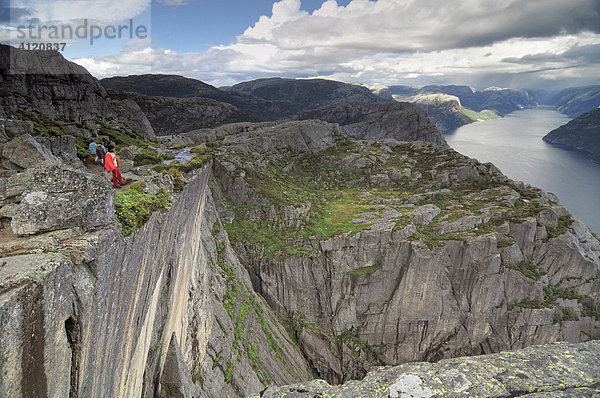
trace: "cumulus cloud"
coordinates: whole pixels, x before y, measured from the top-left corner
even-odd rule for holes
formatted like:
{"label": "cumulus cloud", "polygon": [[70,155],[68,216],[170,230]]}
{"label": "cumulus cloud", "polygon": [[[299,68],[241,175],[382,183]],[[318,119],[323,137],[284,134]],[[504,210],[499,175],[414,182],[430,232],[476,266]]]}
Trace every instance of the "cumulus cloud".
{"label": "cumulus cloud", "polygon": [[[122,74],[128,68],[133,71],[139,60],[150,61],[153,72],[181,73],[216,84],[230,84],[236,81],[274,75],[293,77],[322,77],[370,84],[427,83],[458,83],[469,79],[482,82],[492,79],[499,80],[497,84],[533,81],[568,79],[585,79],[585,74],[598,72],[598,49],[600,45],[600,0],[507,0],[500,2],[476,0],[449,0],[442,2],[435,0],[354,0],[342,7],[334,0],[328,0],[312,13],[304,11],[300,0],[281,0],[273,4],[271,15],[261,16],[255,24],[247,28],[232,44],[213,47],[206,52],[180,54],[164,49],[125,51],[117,55],[98,59],[98,63],[111,62],[116,66],[113,74]],[[98,67],[105,74],[110,74],[109,69]]]}
{"label": "cumulus cloud", "polygon": [[272,17],[263,17],[239,39],[259,39],[283,49],[292,49],[320,47],[340,47],[358,49],[373,49],[396,52],[411,51],[430,51],[487,45],[517,37],[522,38],[548,37],[560,34],[588,31],[600,33],[599,0],[507,0],[500,2],[453,0],[442,2],[435,0],[354,0],[344,7],[339,5],[333,0],[326,1],[319,10],[309,14],[300,10],[300,0],[283,0],[274,4]]}

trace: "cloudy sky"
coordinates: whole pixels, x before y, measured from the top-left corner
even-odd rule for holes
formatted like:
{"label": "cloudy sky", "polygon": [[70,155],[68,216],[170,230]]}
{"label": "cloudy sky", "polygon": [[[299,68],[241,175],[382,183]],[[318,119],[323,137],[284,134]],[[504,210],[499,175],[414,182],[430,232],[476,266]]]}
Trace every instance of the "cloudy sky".
{"label": "cloudy sky", "polygon": [[[91,44],[89,36],[83,40],[76,37],[51,39],[69,43],[62,54],[86,68],[97,77],[146,73],[171,73],[196,78],[218,86],[261,77],[277,76],[306,78],[319,77],[375,85],[450,83],[467,84],[477,88],[491,86],[556,89],[571,86],[600,83],[600,0],[339,0],[281,0],[276,2],[264,0],[54,0],[3,0],[1,39],[17,46],[24,42],[40,41],[22,28],[28,26],[38,27],[48,25],[80,27],[87,18],[89,25],[109,30]],[[126,28],[120,39],[111,37],[125,23],[134,29],[142,25],[141,35],[129,35]],[[44,30],[41,35],[48,40],[49,30]]]}

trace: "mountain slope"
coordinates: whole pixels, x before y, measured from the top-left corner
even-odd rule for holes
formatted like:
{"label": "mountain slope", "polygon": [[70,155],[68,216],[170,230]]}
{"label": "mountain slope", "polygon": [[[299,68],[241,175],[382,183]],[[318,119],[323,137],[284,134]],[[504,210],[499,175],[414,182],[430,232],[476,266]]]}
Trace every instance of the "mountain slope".
{"label": "mountain slope", "polygon": [[320,79],[300,79],[266,78],[240,83],[233,86],[228,90],[243,92],[266,99],[284,101],[290,102],[302,110],[310,110],[332,105],[339,102],[349,102],[362,104],[379,102],[382,101],[367,88],[363,86],[349,84],[336,81]]}
{"label": "mountain slope", "polygon": [[588,152],[595,161],[600,162],[600,108],[596,108],[577,117],[566,124],[552,131],[543,137],[544,142],[563,145],[573,148],[579,149]]}
{"label": "mountain slope", "polygon": [[500,116],[536,103],[534,98],[525,90],[489,88],[482,91],[477,91],[467,86],[453,85],[430,85],[422,87],[400,86],[390,86],[389,90],[396,100],[411,102],[425,110],[441,131],[445,132],[475,121],[496,118]]}
{"label": "mountain slope", "polygon": [[92,76],[82,67],[66,60],[59,52],[51,51],[26,51],[0,44],[0,78],[2,82],[0,89],[0,103],[7,114],[30,112],[37,112],[54,119],[60,118],[72,122],[81,122],[108,115],[112,112],[106,92],[96,79]]}
{"label": "mountain slope", "polygon": [[110,90],[136,93],[151,96],[182,98],[191,98],[195,97],[206,98],[232,105],[248,113],[252,114],[253,118],[248,120],[274,120],[297,112],[299,110],[287,101],[275,101],[261,98],[242,92],[227,92],[198,80],[175,75],[157,75],[147,74],[145,75],[134,75],[123,77],[104,78],[100,82],[105,88]]}
{"label": "mountain slope", "polygon": [[109,91],[111,98],[119,100],[133,100],[147,116],[157,135],[175,135],[201,128],[212,127],[228,123],[247,121],[259,121],[256,117],[229,104],[207,98],[195,97],[177,98],[145,95],[133,93]]}
{"label": "mountain slope", "polygon": [[589,86],[569,88],[561,91],[549,100],[550,104],[557,106],[558,110],[572,118],[574,118],[584,113],[594,109],[600,107],[600,85],[593,86]]}
{"label": "mountain slope", "polygon": [[427,141],[443,146],[447,145],[443,136],[423,110],[408,103],[390,102],[364,103],[354,103],[341,101],[335,104],[296,115],[295,118],[300,120],[315,119],[340,124],[345,135],[358,139],[367,139],[380,140],[389,138],[404,141]]}
{"label": "mountain slope", "polygon": [[526,90],[492,87],[479,91],[475,90],[468,86],[452,85],[430,85],[425,87],[391,86],[389,88],[391,93],[405,97],[409,97],[421,94],[434,94],[439,93],[451,95],[459,98],[462,105],[464,107],[477,112],[484,110],[493,110],[503,115],[536,103],[534,99]]}
{"label": "mountain slope", "polygon": [[58,51],[25,51],[0,44],[0,103],[4,116],[8,119],[0,127],[0,142],[24,133],[55,136],[68,134],[76,136],[88,138],[106,128],[151,140],[155,138],[154,131],[137,105],[126,101],[113,101],[99,82],[84,68],[65,59]]}
{"label": "mountain slope", "polygon": [[[411,105],[385,101],[376,96],[367,87],[320,79],[285,79],[279,78],[261,79],[240,83],[223,91],[200,81],[179,76],[159,75],[145,75],[105,79],[101,82],[109,90],[111,97],[119,99],[129,98],[135,101],[148,116],[158,135],[175,135],[227,123],[282,119],[289,120],[317,119],[344,125],[343,131],[352,137],[366,139],[392,138],[409,141],[418,140],[434,142],[440,145],[446,145],[444,138],[429,120],[426,115]],[[173,113],[160,110],[164,105],[179,112],[178,120],[173,120],[169,115]],[[206,111],[206,118],[201,118],[203,106]]]}

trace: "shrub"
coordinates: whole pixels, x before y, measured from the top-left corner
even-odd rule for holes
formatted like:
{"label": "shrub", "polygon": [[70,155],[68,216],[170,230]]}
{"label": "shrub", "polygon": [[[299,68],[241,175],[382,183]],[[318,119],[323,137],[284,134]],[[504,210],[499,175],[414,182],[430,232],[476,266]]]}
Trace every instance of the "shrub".
{"label": "shrub", "polygon": [[138,166],[150,164],[155,164],[159,163],[165,159],[156,153],[152,151],[147,149],[143,149],[141,153],[135,156],[134,161],[134,166]]}
{"label": "shrub", "polygon": [[579,318],[576,311],[572,308],[570,307],[566,307],[568,308],[563,308],[556,311],[553,318],[553,323],[557,323],[565,321],[575,321],[579,320]]}
{"label": "shrub", "polygon": [[531,260],[522,260],[519,264],[515,265],[507,264],[506,268],[517,270],[527,277],[538,281],[540,277],[547,273],[539,268],[538,264]]}
{"label": "shrub", "polygon": [[122,233],[125,237],[131,234],[148,220],[153,212],[162,208],[169,209],[171,205],[171,195],[163,189],[156,194],[151,194],[143,193],[144,184],[141,182],[135,183],[128,189],[116,194],[115,203],[115,209],[117,217],[122,225]]}

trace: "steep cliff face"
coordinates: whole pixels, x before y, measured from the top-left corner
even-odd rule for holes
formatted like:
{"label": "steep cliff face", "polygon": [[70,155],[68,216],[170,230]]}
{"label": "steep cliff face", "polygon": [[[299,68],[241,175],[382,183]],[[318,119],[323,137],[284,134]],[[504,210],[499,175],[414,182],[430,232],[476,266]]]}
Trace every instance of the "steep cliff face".
{"label": "steep cliff face", "polygon": [[0,75],[2,83],[2,94],[0,98],[2,106],[11,112],[27,111],[34,110],[54,119],[62,118],[69,121],[80,122],[102,116],[110,113],[105,91],[95,78],[90,75],[85,69],[64,59],[60,53],[51,51],[28,51],[20,50],[4,45],[0,45]]}
{"label": "steep cliff face", "polygon": [[389,138],[404,141],[425,141],[432,142],[438,145],[446,145],[445,139],[435,125],[423,110],[409,103],[378,103],[364,104],[348,102],[341,102],[334,105],[302,113],[294,118],[302,120],[309,119],[316,119],[340,124],[344,133],[349,136],[358,139],[380,140]]}
{"label": "steep cliff face", "polygon": [[414,102],[417,106],[421,107],[434,122],[437,128],[443,133],[474,121],[465,115],[459,98],[446,94],[422,94],[414,97]]}
{"label": "steep cliff face", "polygon": [[[55,218],[49,232],[39,229],[31,236],[15,237],[7,225],[2,232],[0,279],[0,316],[3,325],[0,331],[0,396],[72,396],[101,397],[244,396],[260,390],[268,383],[283,383],[308,379],[308,371],[304,360],[262,299],[252,291],[247,274],[235,257],[219,224],[208,185],[209,166],[189,177],[186,188],[174,201],[170,210],[157,211],[137,233],[124,239],[114,218],[113,201],[97,195],[96,190],[114,195],[106,180],[53,162],[13,176],[11,182],[22,181],[3,193],[3,217],[13,217],[14,226],[33,224],[16,218],[24,212],[7,210],[7,206],[29,206],[28,214],[41,214],[39,225],[50,214],[69,215],[55,206],[67,202],[76,190],[81,200],[70,204],[77,218]],[[43,177],[49,170],[60,171]]]}
{"label": "steep cliff face", "polygon": [[260,129],[224,138],[215,153],[215,171],[225,195],[227,206],[220,211],[230,215],[231,222],[224,226],[251,275],[253,286],[285,320],[314,370],[333,383],[363,376],[375,364],[394,364],[417,360],[433,360],[467,354],[487,353],[562,340],[578,342],[600,335],[599,293],[600,243],[582,223],[573,220],[553,196],[506,179],[492,164],[482,165],[451,150],[428,144],[345,141],[323,124],[317,149],[310,146],[316,140],[303,138],[305,144],[290,146],[285,135],[266,135]]}
{"label": "steep cliff face", "polygon": [[0,104],[3,109],[2,121],[0,128],[0,141],[8,141],[1,136],[13,137],[26,133],[32,134],[35,130],[38,134],[51,135],[61,135],[68,134],[87,137],[99,131],[98,121],[102,120],[116,129],[131,130],[136,134],[150,140],[154,139],[154,132],[141,111],[134,104],[122,102],[112,103],[101,84],[82,67],[66,60],[58,51],[27,51],[0,44]]}
{"label": "steep cliff face", "polygon": [[596,108],[577,117],[566,124],[548,133],[542,140],[549,143],[563,145],[567,147],[579,149],[588,152],[595,161],[600,162],[600,108]]}

